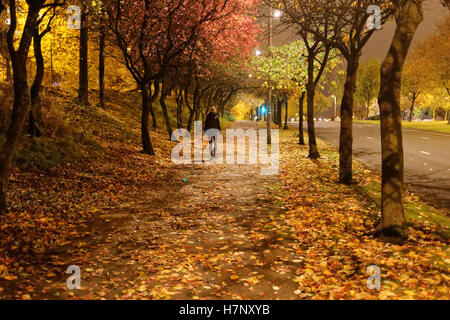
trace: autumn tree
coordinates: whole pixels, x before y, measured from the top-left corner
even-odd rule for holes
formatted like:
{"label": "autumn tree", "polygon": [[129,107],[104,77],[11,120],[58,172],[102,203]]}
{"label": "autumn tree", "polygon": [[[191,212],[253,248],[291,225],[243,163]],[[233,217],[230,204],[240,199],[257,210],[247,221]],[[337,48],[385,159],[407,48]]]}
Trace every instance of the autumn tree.
{"label": "autumn tree", "polygon": [[[12,161],[17,145],[17,141],[24,123],[26,117],[30,109],[31,101],[27,73],[27,60],[32,40],[38,26],[38,21],[41,10],[57,5],[62,1],[29,0],[24,4],[26,7],[26,18],[25,23],[22,29],[18,31],[17,6],[17,1],[9,0],[10,24],[7,34],[7,44],[12,63],[14,87],[14,103],[9,126],[6,133],[6,137],[0,153],[0,212],[5,213],[7,208],[6,197],[6,190],[12,166]],[[5,5],[2,0],[0,9],[5,10]],[[18,47],[15,46],[15,40],[18,40]]]}
{"label": "autumn tree", "polygon": [[[160,103],[168,132],[171,136],[171,126],[165,100],[167,93],[172,91],[176,83],[171,81],[172,85],[165,85],[166,79],[176,78],[180,77],[180,70],[197,72],[201,69],[206,70],[210,61],[232,63],[233,58],[240,49],[239,56],[243,57],[248,54],[255,42],[255,25],[251,15],[256,8],[255,1],[230,0],[224,1],[211,0],[204,3],[204,8],[198,7],[195,11],[191,6],[187,12],[197,17],[198,12],[203,12],[204,18],[199,20],[197,25],[190,29],[183,23],[180,32],[167,32],[168,41],[173,47],[168,51],[160,50],[159,67],[162,71],[162,87]],[[208,96],[208,100],[212,101],[211,88],[202,88],[200,101]],[[181,19],[193,20],[186,15],[184,16],[174,16],[174,25]],[[190,39],[190,43],[176,42],[181,33],[185,38]],[[194,63],[193,68],[182,68],[184,61],[188,61],[188,65]],[[199,108],[195,108],[195,120],[199,119]],[[177,57],[170,58],[172,53],[177,53]],[[183,5],[190,6],[189,1]],[[202,72],[197,75],[202,78]]]}
{"label": "autumn tree", "polygon": [[315,95],[317,87],[325,70],[328,63],[331,58],[332,50],[328,45],[319,41],[318,39],[311,35],[303,29],[300,33],[305,45],[307,52],[307,80],[306,84],[307,106],[308,139],[309,141],[309,158],[314,159],[321,158],[317,146],[315,131],[314,110]]}
{"label": "autumn tree", "polygon": [[[419,43],[414,51],[414,56],[419,57],[413,60],[421,59],[417,62],[422,64],[420,65],[415,65],[414,68],[423,68],[423,72],[421,81],[427,80],[428,87],[432,90],[443,90],[447,93],[447,98],[450,98],[450,44],[448,40],[450,36],[450,20],[447,19],[438,25],[435,33],[432,34],[429,38],[424,41]],[[412,64],[416,62],[411,62]]]}
{"label": "autumn tree", "polygon": [[[328,84],[328,90],[330,94],[335,96],[336,100],[336,116],[333,120],[334,122],[339,115],[339,101],[343,101],[342,100],[346,78],[346,71],[342,69],[342,66],[337,67],[334,72],[330,73],[325,76],[324,82]],[[379,75],[379,70],[377,72]]]}
{"label": "autumn tree", "polygon": [[[108,10],[110,28],[117,39],[117,43],[123,54],[124,63],[138,84],[142,95],[143,109],[141,124],[144,153],[154,154],[148,131],[148,118],[152,109],[151,96],[151,84],[158,81],[164,82],[170,78],[169,73],[178,68],[177,63],[180,57],[191,52],[200,37],[214,29],[218,20],[223,23],[241,8],[245,8],[245,2],[237,0],[230,1],[226,0],[211,0],[199,2],[192,0],[167,0],[151,1],[147,0],[125,1],[109,1]],[[168,94],[170,87],[163,83],[161,105],[168,135],[172,135],[168,111],[164,104],[164,96]]]}
{"label": "autumn tree", "polygon": [[396,27],[390,48],[381,66],[381,73],[380,90],[378,99],[380,108],[381,118],[382,173],[381,221],[375,233],[394,239],[406,239],[408,234],[403,205],[403,190],[404,167],[403,144],[400,102],[403,67],[415,33],[423,18],[422,0],[393,0],[394,10],[393,15],[396,23]]}
{"label": "autumn tree", "polygon": [[436,120],[438,111],[444,111],[444,119],[446,120],[448,115],[448,111],[450,102],[450,98],[447,93],[446,90],[441,87],[435,87],[433,88],[429,88],[425,91],[423,91],[416,101],[416,106],[420,111],[421,118],[422,120],[424,115],[427,111],[431,111],[432,119]]}
{"label": "autumn tree", "polygon": [[[184,95],[185,103],[189,111],[188,130],[192,126],[193,120],[198,120],[200,116],[204,114],[209,106],[215,105],[223,115],[225,107],[240,90],[246,86],[248,76],[245,72],[245,64],[256,45],[256,36],[260,31],[251,15],[255,15],[257,1],[236,1],[227,3],[220,15],[208,22],[201,29],[193,44],[178,60],[175,69],[183,69],[184,74],[180,78],[184,80],[181,85],[183,93],[179,89],[178,96]],[[176,99],[181,103],[181,99]]]}
{"label": "autumn tree", "polygon": [[304,132],[304,104],[306,93],[306,91],[302,91],[301,96],[300,94],[298,103],[299,111],[299,145],[305,145]]}
{"label": "autumn tree", "polygon": [[[296,91],[299,95],[298,105],[299,111],[299,144],[304,146],[304,111],[303,107],[306,96],[307,72],[307,56],[308,56],[304,41],[298,40],[283,46],[272,48],[272,57],[269,62],[272,73],[272,77],[279,87]],[[286,113],[285,123],[286,125],[287,113]],[[287,103],[286,104],[286,108],[288,108]]]}
{"label": "autumn tree", "polygon": [[[98,105],[101,109],[105,107],[105,75],[106,47],[109,42],[109,35],[107,28],[107,20],[105,6],[105,1],[101,0],[96,1],[91,3],[89,8],[89,12],[91,31],[93,34],[92,38],[98,43],[98,98],[99,102]],[[87,45],[84,42],[83,45]]]}
{"label": "autumn tree", "polygon": [[352,161],[353,139],[352,124],[357,73],[362,50],[376,29],[374,24],[370,29],[367,25],[368,18],[372,13],[367,9],[377,7],[384,10],[379,13],[379,22],[383,23],[390,15],[390,2],[385,0],[344,0],[340,1],[312,0],[306,3],[295,1],[281,1],[284,3],[291,2],[293,9],[295,4],[304,10],[296,10],[296,18],[305,21],[315,21],[311,23],[303,23],[303,28],[325,44],[340,51],[346,62],[346,76],[340,114],[341,118],[340,141],[339,147],[340,159],[339,182],[345,184],[353,183],[352,174]]}
{"label": "autumn tree", "polygon": [[238,94],[237,99],[237,103],[232,106],[231,112],[237,120],[254,120],[255,112],[254,114],[255,107],[262,104],[264,100],[257,98],[254,94],[246,92],[247,93],[242,93]]}
{"label": "autumn tree", "polygon": [[323,91],[318,89],[317,88],[315,95],[315,116],[324,112],[328,110],[331,104],[331,99],[329,96],[325,95]]}
{"label": "autumn tree", "polygon": [[428,72],[425,68],[425,61],[421,56],[417,55],[416,56],[413,51],[412,57],[405,63],[403,79],[402,80],[402,93],[407,97],[410,102],[409,113],[409,122],[411,122],[413,117],[414,111],[415,106],[418,98],[424,93],[429,82],[426,80]]}
{"label": "autumn tree", "polygon": [[373,13],[368,11],[369,6],[377,6],[383,10],[379,23],[383,23],[391,13],[389,8],[390,2],[383,0],[376,1],[370,0],[350,0],[346,1],[342,1],[337,5],[332,1],[320,1],[321,8],[327,7],[324,11],[326,15],[321,15],[321,19],[327,19],[327,21],[333,21],[333,25],[334,34],[331,38],[331,44],[340,51],[347,63],[346,78],[340,112],[341,124],[339,150],[340,156],[339,182],[345,184],[351,184],[353,181],[353,173],[352,166],[353,158],[352,154],[353,150],[353,131],[352,127],[355,89],[356,90],[357,73],[359,66],[359,61],[362,50],[376,29],[375,26],[368,28],[367,23],[369,15]]}
{"label": "autumn tree", "polygon": [[[251,66],[254,68],[257,78],[262,81],[262,86],[267,88],[268,84],[267,80],[270,76],[274,99],[274,122],[282,128],[282,107],[288,108],[289,97],[298,94],[299,96],[299,112],[302,116],[299,119],[299,144],[304,145],[303,123],[303,110],[304,100],[306,96],[306,78],[307,74],[306,61],[306,49],[302,41],[298,40],[282,46],[274,47],[270,48],[270,55],[266,56],[259,55],[254,57],[251,62]],[[286,127],[286,121],[287,111],[285,117],[285,129]]]}
{"label": "autumn tree", "polygon": [[359,113],[362,119],[368,119],[370,110],[370,105],[376,97],[377,97],[380,83],[380,77],[379,73],[380,67],[380,61],[376,59],[369,59],[369,60],[361,64],[358,70],[356,81],[355,101],[361,105],[360,111]]}
{"label": "autumn tree", "polygon": [[88,69],[89,71],[88,62],[88,47],[89,37],[88,22],[89,4],[88,0],[80,0],[81,7],[80,12],[80,21],[79,44],[79,79],[78,98],[80,103],[85,105],[89,105],[89,78]]}
{"label": "autumn tree", "polygon": [[109,26],[116,38],[117,44],[123,55],[124,63],[136,82],[140,90],[142,101],[141,128],[141,135],[143,152],[151,155],[155,154],[149,133],[148,123],[151,108],[152,82],[156,81],[160,76],[160,70],[155,69],[155,59],[152,49],[156,44],[152,43],[150,39],[155,36],[158,24],[158,8],[152,5],[151,1],[130,1],[126,2],[118,0],[108,2],[107,10],[109,18]]}
{"label": "autumn tree", "polygon": [[200,83],[199,102],[203,102],[203,107],[199,105],[196,109],[200,112],[196,115],[196,120],[201,113],[203,118],[210,107],[215,106],[220,114],[224,115],[227,107],[230,106],[239,93],[245,90],[250,90],[253,86],[253,79],[249,78],[249,70],[243,65],[244,61],[236,61],[231,64],[214,63],[214,66],[210,66],[210,74],[208,78],[203,78]]}
{"label": "autumn tree", "polygon": [[2,9],[2,13],[0,15],[0,55],[4,60],[5,67],[6,71],[6,81],[9,82],[12,80],[11,65],[10,56],[9,58],[9,53],[6,40],[6,36],[8,28],[6,14],[6,10]]}
{"label": "autumn tree", "polygon": [[307,73],[306,80],[307,116],[308,128],[309,150],[309,159],[315,159],[320,158],[320,154],[318,150],[315,132],[314,109],[315,94],[318,86],[327,67],[331,61],[335,61],[337,54],[333,49],[329,41],[323,41],[333,35],[332,24],[319,24],[315,19],[316,8],[313,6],[311,1],[306,2],[302,1],[292,0],[275,1],[267,0],[264,2],[273,7],[278,8],[284,12],[282,20],[283,23],[295,26],[297,30],[297,34],[302,41],[305,48],[306,65]]}
{"label": "autumn tree", "polygon": [[41,124],[41,96],[42,84],[44,76],[45,68],[44,58],[42,50],[42,38],[51,31],[51,24],[56,15],[56,11],[57,7],[63,6],[66,1],[61,1],[49,5],[46,9],[40,16],[37,22],[37,26],[33,34],[33,49],[36,65],[36,73],[30,90],[31,106],[29,116],[28,133],[34,137],[38,137],[42,135]]}

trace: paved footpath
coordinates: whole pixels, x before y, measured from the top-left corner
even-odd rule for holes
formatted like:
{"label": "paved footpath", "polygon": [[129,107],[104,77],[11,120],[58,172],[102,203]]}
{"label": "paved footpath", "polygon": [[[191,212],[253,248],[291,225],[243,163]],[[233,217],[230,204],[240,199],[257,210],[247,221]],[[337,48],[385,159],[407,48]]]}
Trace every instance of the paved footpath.
{"label": "paved footpath", "polygon": [[[164,180],[163,187],[157,190],[143,190],[140,197],[123,204],[120,208],[103,216],[110,222],[96,226],[91,234],[80,242],[78,247],[73,244],[49,254],[48,273],[57,274],[59,278],[42,279],[41,292],[32,298],[57,299],[70,298],[143,299],[294,299],[297,286],[293,280],[300,261],[295,255],[295,250],[288,245],[288,234],[283,232],[289,228],[283,226],[283,208],[277,202],[278,176],[261,176],[259,166],[240,165],[190,166],[175,166],[163,176],[157,178]],[[65,280],[60,269],[68,264],[79,265],[82,271],[82,290],[68,291],[65,287]],[[240,123],[243,127],[249,123]]]}

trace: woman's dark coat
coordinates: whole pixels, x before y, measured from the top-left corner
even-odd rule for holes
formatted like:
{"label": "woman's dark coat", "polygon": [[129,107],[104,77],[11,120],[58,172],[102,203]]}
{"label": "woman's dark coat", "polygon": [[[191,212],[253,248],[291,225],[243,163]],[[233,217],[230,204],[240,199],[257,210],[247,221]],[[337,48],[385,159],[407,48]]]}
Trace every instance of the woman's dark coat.
{"label": "woman's dark coat", "polygon": [[205,132],[210,129],[217,129],[220,131],[221,131],[220,122],[220,118],[218,114],[216,113],[210,113],[206,116],[205,125]]}

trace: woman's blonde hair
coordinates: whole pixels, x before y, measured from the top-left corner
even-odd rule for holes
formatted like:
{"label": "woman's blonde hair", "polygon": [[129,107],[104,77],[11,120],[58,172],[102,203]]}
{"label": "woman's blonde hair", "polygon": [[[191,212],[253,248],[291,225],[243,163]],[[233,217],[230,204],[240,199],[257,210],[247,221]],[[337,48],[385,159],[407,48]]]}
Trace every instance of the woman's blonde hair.
{"label": "woman's blonde hair", "polygon": [[211,107],[209,111],[209,113],[217,113],[217,109],[215,107]]}

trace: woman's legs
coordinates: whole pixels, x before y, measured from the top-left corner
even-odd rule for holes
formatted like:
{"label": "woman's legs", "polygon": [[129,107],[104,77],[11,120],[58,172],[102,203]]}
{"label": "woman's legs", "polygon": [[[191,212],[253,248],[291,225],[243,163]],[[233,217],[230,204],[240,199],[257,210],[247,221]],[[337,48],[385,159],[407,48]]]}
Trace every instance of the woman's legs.
{"label": "woman's legs", "polygon": [[217,141],[215,137],[216,136],[212,136],[208,139],[210,139],[209,145],[210,153],[211,157],[215,157],[216,152],[217,148]]}

